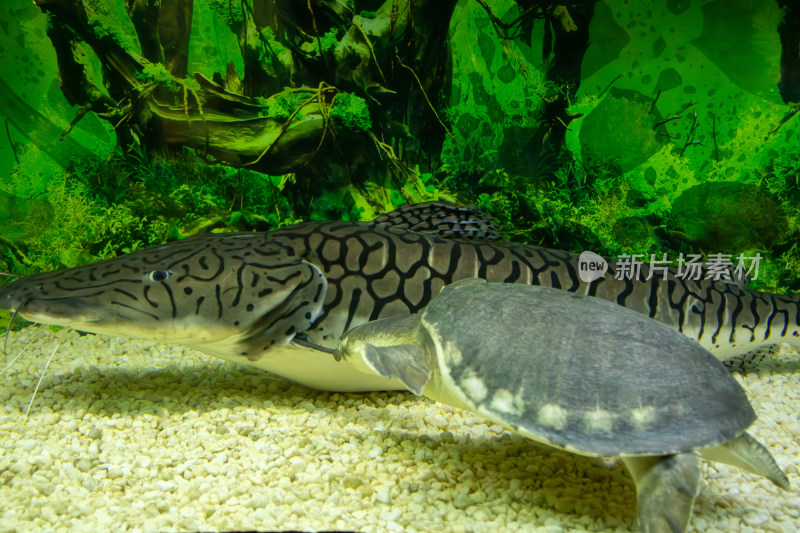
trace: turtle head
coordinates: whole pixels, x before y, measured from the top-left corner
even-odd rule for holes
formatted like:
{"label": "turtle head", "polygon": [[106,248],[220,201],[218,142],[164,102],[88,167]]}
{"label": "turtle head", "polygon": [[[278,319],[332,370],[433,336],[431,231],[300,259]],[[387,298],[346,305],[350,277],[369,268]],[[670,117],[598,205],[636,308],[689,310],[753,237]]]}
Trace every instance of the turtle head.
{"label": "turtle head", "polygon": [[307,328],[320,315],[327,288],[326,280],[317,268],[297,257],[290,247],[266,240],[261,234],[215,234],[170,243],[119,257],[65,270],[24,277],[0,289],[0,307],[15,312],[30,321],[66,326],[83,331],[189,345],[225,358],[244,358],[254,361],[270,346],[287,342]]}

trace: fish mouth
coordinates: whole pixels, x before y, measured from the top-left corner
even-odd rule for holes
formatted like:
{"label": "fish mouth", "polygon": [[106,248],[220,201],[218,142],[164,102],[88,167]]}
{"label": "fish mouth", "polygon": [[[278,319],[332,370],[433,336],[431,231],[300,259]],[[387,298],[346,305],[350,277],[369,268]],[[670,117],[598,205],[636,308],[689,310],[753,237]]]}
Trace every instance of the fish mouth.
{"label": "fish mouth", "polygon": [[46,325],[55,325],[76,330],[82,332],[154,342],[167,342],[188,345],[201,345],[234,336],[236,332],[200,328],[192,324],[178,324],[174,322],[167,322],[155,324],[149,324],[123,316],[114,309],[103,309],[95,308],[90,311],[84,310],[79,314],[70,315],[54,314],[25,310],[18,311],[18,315],[31,322]]}
{"label": "fish mouth", "polygon": [[31,322],[50,325],[56,325],[71,327],[75,324],[90,324],[100,322],[116,314],[113,309],[107,309],[79,301],[74,298],[62,298],[60,299],[23,301],[17,306],[7,308],[12,312]]}

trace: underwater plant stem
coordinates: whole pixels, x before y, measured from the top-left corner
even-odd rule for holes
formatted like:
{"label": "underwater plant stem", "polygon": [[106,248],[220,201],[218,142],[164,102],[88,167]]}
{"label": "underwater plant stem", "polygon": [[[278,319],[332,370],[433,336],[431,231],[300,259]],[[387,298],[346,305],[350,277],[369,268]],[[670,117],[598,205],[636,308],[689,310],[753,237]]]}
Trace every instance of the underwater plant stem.
{"label": "underwater plant stem", "polygon": [[373,60],[380,76],[384,86],[389,85],[380,66],[380,64],[375,53],[374,47],[369,37],[361,25],[354,22],[353,25],[359,30],[366,42],[371,54]]}
{"label": "underwater plant stem", "polygon": [[59,140],[63,140],[72,130],[74,127],[88,112],[93,110],[93,106],[90,104],[85,104],[80,107],[77,112],[75,116],[68,126],[60,135]]}
{"label": "underwater plant stem", "polygon": [[613,79],[598,96],[601,97],[621,78],[623,77],[624,73],[621,73]]}
{"label": "underwater plant stem", "polygon": [[[476,0],[479,5],[485,10],[491,21],[497,35],[504,41],[517,39],[519,34],[511,36],[509,31],[519,25],[532,11],[537,11],[535,18],[542,18],[541,12],[539,6],[530,7],[524,10],[519,16],[509,23],[503,23],[501,19],[496,16],[489,5],[483,0]],[[567,16],[571,22],[572,20],[567,12]]]}
{"label": "underwater plant stem", "polygon": [[312,23],[314,29],[316,44],[317,42],[318,51],[320,58],[323,58],[323,51],[318,29],[315,15],[312,7],[311,0],[308,0],[307,4],[308,10],[311,15]]}
{"label": "underwater plant stem", "polygon": [[651,105],[649,112],[651,113],[653,112],[660,97],[663,91],[659,90],[656,95]]}
{"label": "underwater plant stem", "polygon": [[800,101],[792,107],[778,124],[773,129],[769,131],[765,138],[765,140],[767,139],[775,133],[787,122],[800,111]]}
{"label": "underwater plant stem", "polygon": [[716,122],[715,117],[712,113],[711,119],[712,117],[712,137],[714,145],[715,156],[715,160],[719,163],[719,154],[718,145],[716,137]]}
{"label": "underwater plant stem", "polygon": [[7,137],[13,153],[16,163],[19,164],[19,159],[14,145],[10,135],[10,130],[8,124],[8,118],[4,117],[5,130],[6,130]]}
{"label": "underwater plant stem", "polygon": [[665,119],[655,123],[653,127],[654,130],[660,126],[677,119],[680,118],[678,114],[675,114]]}
{"label": "underwater plant stem", "polygon": [[[256,159],[243,165],[248,166],[257,164],[275,147],[284,135],[289,126],[302,109],[313,103],[316,98],[321,108],[325,107],[324,94],[332,92],[335,97],[339,90],[334,87],[328,85],[324,82],[320,82],[317,92],[312,95],[295,109],[282,125],[279,132],[275,138],[261,153]],[[317,154],[322,142],[321,140],[316,151],[306,159],[306,163],[312,159]],[[325,127],[321,133],[323,140],[325,133]]]}
{"label": "underwater plant stem", "polygon": [[409,66],[403,63],[398,54],[395,57],[400,65],[410,71],[417,83],[425,99],[437,120],[451,139],[459,145],[465,148],[467,147],[455,137],[447,126],[443,122],[428,96],[421,81],[414,70]]}
{"label": "underwater plant stem", "polygon": [[693,114],[693,121],[689,133],[688,133],[686,142],[683,147],[680,153],[680,156],[683,156],[688,146],[693,145],[697,145],[701,144],[700,141],[695,141],[694,138],[697,126],[698,119],[696,108]]}

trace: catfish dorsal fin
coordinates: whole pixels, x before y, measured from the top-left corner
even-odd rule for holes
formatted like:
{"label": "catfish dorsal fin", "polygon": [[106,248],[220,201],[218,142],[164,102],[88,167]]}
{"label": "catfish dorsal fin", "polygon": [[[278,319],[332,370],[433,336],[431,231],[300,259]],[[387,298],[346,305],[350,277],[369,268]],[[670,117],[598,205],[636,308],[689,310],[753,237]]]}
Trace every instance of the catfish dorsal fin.
{"label": "catfish dorsal fin", "polygon": [[367,343],[363,357],[366,364],[375,372],[387,378],[399,378],[412,393],[422,396],[422,391],[431,376],[431,369],[422,349],[417,346],[409,344],[402,344],[384,347],[378,347]]}
{"label": "catfish dorsal fin", "polygon": [[395,228],[399,228],[441,237],[483,240],[494,240],[499,239],[498,229],[494,220],[474,206],[459,206],[453,203],[438,201],[432,201],[404,206],[377,217],[370,222],[374,225],[385,224]]}

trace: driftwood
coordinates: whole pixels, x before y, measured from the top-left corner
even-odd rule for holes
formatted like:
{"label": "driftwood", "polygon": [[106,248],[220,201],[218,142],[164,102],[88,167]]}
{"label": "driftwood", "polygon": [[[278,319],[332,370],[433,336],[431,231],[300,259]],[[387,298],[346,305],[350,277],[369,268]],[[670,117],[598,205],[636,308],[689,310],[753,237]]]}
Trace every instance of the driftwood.
{"label": "driftwood", "polygon": [[[70,128],[90,111],[114,125],[122,149],[135,143],[154,153],[168,155],[187,146],[208,159],[272,174],[294,173],[352,177],[356,170],[398,176],[414,166],[426,170],[435,165],[444,139],[450,132],[440,114],[449,91],[451,72],[447,35],[456,0],[386,0],[375,13],[355,13],[349,0],[239,0],[226,3],[232,11],[228,25],[236,35],[244,67],[240,75],[230,62],[226,73],[209,78],[187,71],[193,0],[126,0],[126,9],[139,43],[131,43],[109,26],[106,3],[99,0],[35,0],[50,19],[48,34],[55,48],[64,96],[79,110]],[[555,3],[518,0],[521,15],[512,25],[519,30],[514,38],[529,38],[532,19],[547,18],[555,31],[556,52],[561,41],[585,34],[593,2],[575,23],[566,8]],[[369,111],[368,121],[355,127],[340,124],[331,113],[346,93],[363,99]],[[91,80],[85,67],[82,46],[91,47],[103,66],[103,80]],[[566,128],[566,95],[554,97],[550,128]],[[576,61],[562,56],[556,65],[576,79],[583,49]],[[502,39],[509,36],[488,2],[477,0],[492,18]],[[536,144],[547,138],[560,142],[561,136],[545,130]],[[553,72],[564,83],[562,71]]]}

